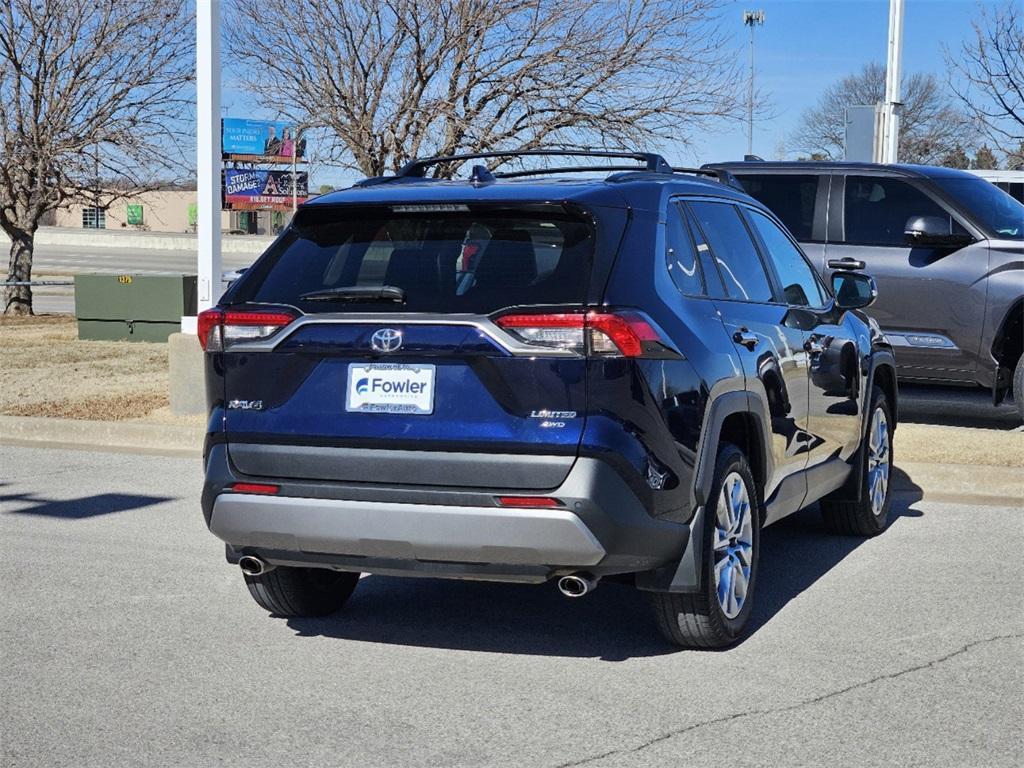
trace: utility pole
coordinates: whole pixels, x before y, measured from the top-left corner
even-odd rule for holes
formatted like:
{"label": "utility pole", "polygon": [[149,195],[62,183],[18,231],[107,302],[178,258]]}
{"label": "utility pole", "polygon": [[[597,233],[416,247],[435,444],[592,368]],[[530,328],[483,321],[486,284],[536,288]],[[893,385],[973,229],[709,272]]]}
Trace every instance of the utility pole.
{"label": "utility pole", "polygon": [[881,133],[878,144],[879,154],[878,161],[884,163],[896,163],[898,159],[899,119],[898,111],[901,106],[901,64],[904,8],[904,0],[890,0],[890,5],[885,100],[882,106]]}
{"label": "utility pole", "polygon": [[197,219],[198,257],[198,311],[210,308],[218,301],[223,291],[220,220],[222,206],[220,100],[221,90],[220,39],[220,0],[200,0],[196,5],[197,22],[196,71],[197,106]]}
{"label": "utility pole", "polygon": [[743,15],[743,22],[749,29],[750,71],[748,89],[748,155],[753,155],[753,127],[755,63],[754,56],[754,32],[755,26],[763,25],[765,20],[765,14],[764,10],[750,11],[744,10]]}

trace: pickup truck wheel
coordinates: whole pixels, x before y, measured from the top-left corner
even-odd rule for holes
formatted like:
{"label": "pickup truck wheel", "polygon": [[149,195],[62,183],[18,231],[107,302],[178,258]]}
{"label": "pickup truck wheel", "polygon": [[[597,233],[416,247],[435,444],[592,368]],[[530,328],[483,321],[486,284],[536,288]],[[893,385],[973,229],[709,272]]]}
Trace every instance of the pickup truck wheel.
{"label": "pickup truck wheel", "polygon": [[339,572],[328,569],[279,566],[257,576],[243,575],[250,593],[255,602],[272,614],[284,617],[323,616],[333,613],[340,609],[353,592],[359,581],[359,573]]}
{"label": "pickup truck wheel", "polygon": [[1016,364],[1013,379],[1013,398],[1021,421],[1024,422],[1024,355],[1021,355]]}
{"label": "pickup truck wheel", "polygon": [[732,644],[740,638],[747,624],[752,608],[759,556],[760,510],[758,491],[746,457],[735,445],[725,444],[719,450],[708,505],[705,510],[703,530],[693,532],[694,544],[702,547],[704,564],[699,592],[692,594],[656,592],[651,594],[656,619],[660,630],[667,640],[679,646],[694,648],[718,648]]}
{"label": "pickup truck wheel", "polygon": [[892,419],[887,399],[881,388],[873,387],[867,431],[864,436],[861,449],[862,473],[860,500],[847,500],[840,498],[821,499],[820,506],[825,524],[832,532],[845,535],[874,536],[885,530],[891,505],[891,478],[893,459]]}

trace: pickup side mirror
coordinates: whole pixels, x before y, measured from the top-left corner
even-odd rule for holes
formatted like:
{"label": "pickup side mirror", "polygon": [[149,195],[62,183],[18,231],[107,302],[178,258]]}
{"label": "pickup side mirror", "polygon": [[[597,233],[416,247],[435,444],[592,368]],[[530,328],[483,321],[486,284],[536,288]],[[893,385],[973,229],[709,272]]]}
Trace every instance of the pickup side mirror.
{"label": "pickup side mirror", "polygon": [[964,233],[954,233],[952,227],[952,219],[947,216],[935,216],[924,215],[908,217],[905,227],[905,238],[909,245],[918,246],[959,247],[972,243],[974,238]]}
{"label": "pickup side mirror", "polygon": [[878,293],[876,284],[873,278],[865,274],[853,272],[834,272],[831,279],[833,291],[835,295],[835,306],[842,310],[862,309],[869,306],[876,300]]}

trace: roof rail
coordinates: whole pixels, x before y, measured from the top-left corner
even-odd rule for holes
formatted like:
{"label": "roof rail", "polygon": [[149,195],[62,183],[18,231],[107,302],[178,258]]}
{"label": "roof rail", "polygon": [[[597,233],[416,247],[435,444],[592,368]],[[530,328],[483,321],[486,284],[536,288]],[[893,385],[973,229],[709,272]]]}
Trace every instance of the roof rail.
{"label": "roof rail", "polygon": [[714,178],[723,184],[734,188],[741,191],[745,191],[735,176],[728,170],[716,168],[711,168],[706,166],[700,168],[674,167],[671,169],[673,173],[688,173],[707,176]]}
{"label": "roof rail", "polygon": [[[477,159],[550,156],[577,157],[593,157],[617,159],[630,159],[645,163],[645,168],[610,168],[606,167],[588,168],[584,170],[644,170],[656,172],[668,173],[672,171],[671,167],[661,155],[652,153],[591,150],[517,150],[459,154],[446,156],[441,156],[412,160],[400,169],[396,175],[397,178],[423,178],[428,167],[447,163]],[[510,178],[516,175],[521,176],[560,172],[572,172],[578,169],[571,168],[541,169],[530,172],[510,172],[495,175]]]}

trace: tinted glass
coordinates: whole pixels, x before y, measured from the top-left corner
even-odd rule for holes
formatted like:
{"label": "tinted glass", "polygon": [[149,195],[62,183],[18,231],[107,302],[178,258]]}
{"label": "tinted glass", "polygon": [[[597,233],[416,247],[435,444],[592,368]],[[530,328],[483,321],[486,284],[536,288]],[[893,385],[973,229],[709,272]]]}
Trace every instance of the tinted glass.
{"label": "tinted glass", "polygon": [[704,293],[703,282],[695,248],[686,224],[677,205],[670,203],[667,214],[666,237],[666,256],[668,271],[679,291],[686,295],[700,295]]}
{"label": "tinted glass", "polygon": [[917,188],[901,180],[881,177],[847,176],[844,206],[845,243],[890,246],[906,246],[905,226],[911,216],[936,216],[951,221],[953,233],[966,233],[962,226],[955,222],[947,211]]}
{"label": "tinted glass", "polygon": [[706,294],[713,298],[726,298],[727,294],[716,264],[707,241],[696,222],[693,214],[686,205],[681,205],[679,209],[685,220],[686,226],[697,249],[699,261],[704,278]]}
{"label": "tinted glass", "polygon": [[775,214],[798,240],[805,241],[812,239],[812,234],[819,177],[811,175],[743,175],[737,177],[744,188],[750,195],[761,202]]}
{"label": "tinted glass", "polygon": [[[485,313],[518,304],[578,304],[584,300],[593,247],[592,230],[588,224],[559,215],[552,216],[510,213],[393,213],[389,210],[327,207],[303,210],[293,228],[243,276],[232,299],[236,302],[282,303],[297,306],[306,312],[375,311],[458,312]],[[344,287],[392,285],[405,290],[405,303],[302,299],[304,294]]]}
{"label": "tinted glass", "polygon": [[1024,206],[1009,194],[1010,190],[1004,191],[1006,187],[1018,187],[1017,193],[1021,194],[1020,185],[1006,184],[1003,190],[982,178],[975,179],[956,177],[937,177],[932,180],[971,213],[988,232],[989,236],[1015,240],[1024,240]]}
{"label": "tinted glass", "polygon": [[764,302],[773,301],[773,295],[766,272],[747,229],[736,206],[724,203],[704,202],[691,202],[690,206],[695,218],[706,238],[730,298]]}
{"label": "tinted glass", "polygon": [[754,211],[748,211],[750,221],[764,244],[769,258],[774,265],[782,286],[785,302],[792,305],[819,307],[824,303],[818,284],[812,269],[797,248],[779,227],[767,217]]}

